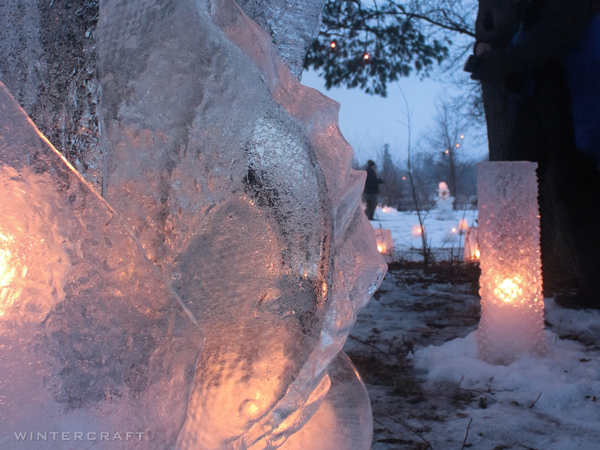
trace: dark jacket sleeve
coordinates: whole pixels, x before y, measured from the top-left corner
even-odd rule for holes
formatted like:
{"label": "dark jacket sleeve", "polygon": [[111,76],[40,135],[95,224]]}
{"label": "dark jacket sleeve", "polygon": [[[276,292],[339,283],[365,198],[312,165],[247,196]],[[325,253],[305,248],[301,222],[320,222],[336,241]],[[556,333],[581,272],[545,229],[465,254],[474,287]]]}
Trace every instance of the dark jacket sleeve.
{"label": "dark jacket sleeve", "polygon": [[560,57],[582,34],[594,16],[600,13],[600,0],[551,0],[545,2],[539,9],[535,23],[525,34],[518,44],[499,49],[495,49],[482,55],[482,62],[473,78],[491,82],[496,82],[523,75],[534,70],[547,62]]}

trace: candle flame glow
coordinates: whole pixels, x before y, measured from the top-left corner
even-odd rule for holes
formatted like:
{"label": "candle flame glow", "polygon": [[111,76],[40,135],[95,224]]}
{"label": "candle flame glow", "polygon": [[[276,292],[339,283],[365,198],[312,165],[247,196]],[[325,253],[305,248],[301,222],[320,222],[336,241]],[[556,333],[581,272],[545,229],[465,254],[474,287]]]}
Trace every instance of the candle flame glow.
{"label": "candle flame glow", "polygon": [[522,294],[522,290],[519,286],[521,281],[517,278],[511,279],[506,279],[493,291],[503,302],[508,303],[513,302],[517,297],[517,296]]}
{"label": "candle flame glow", "polygon": [[383,247],[382,245],[378,245],[377,247],[379,252],[381,252],[379,253],[383,252]]}
{"label": "candle flame glow", "polygon": [[475,252],[475,256],[478,260],[480,257],[480,251],[478,248]]}

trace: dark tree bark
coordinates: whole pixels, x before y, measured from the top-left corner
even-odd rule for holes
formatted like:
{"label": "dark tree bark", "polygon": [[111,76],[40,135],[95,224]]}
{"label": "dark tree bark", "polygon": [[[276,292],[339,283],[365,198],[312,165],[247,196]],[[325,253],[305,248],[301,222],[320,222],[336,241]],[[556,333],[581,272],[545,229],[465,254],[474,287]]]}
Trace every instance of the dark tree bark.
{"label": "dark tree bark", "polygon": [[[562,58],[576,42],[600,8],[598,0],[565,0],[508,2],[504,0],[481,0],[476,26],[476,42],[489,44],[491,50],[482,54],[482,63],[474,77],[481,79],[489,142],[490,160],[526,160],[538,162],[540,194],[542,266],[545,294],[555,291],[569,291],[569,302],[582,306],[600,307],[600,189],[600,174],[597,169],[598,163],[577,148],[571,111],[571,99]],[[511,45],[514,36],[520,29],[525,31],[523,38]]]}

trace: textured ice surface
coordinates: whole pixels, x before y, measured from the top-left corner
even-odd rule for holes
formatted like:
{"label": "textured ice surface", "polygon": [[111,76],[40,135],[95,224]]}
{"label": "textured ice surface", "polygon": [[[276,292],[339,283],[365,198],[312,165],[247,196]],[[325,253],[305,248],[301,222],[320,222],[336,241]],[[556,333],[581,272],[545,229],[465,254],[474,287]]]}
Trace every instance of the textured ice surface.
{"label": "textured ice surface", "polygon": [[[187,405],[203,336],[157,269],[147,260],[140,245],[113,211],[65,161],[38,131],[0,82],[0,448],[121,449],[138,448],[162,450],[173,448],[186,416]],[[16,442],[15,433],[26,433],[25,442]],[[102,432],[109,433],[110,441],[99,441]],[[75,432],[82,433],[82,440],[75,440]],[[61,433],[54,441],[50,432]],[[113,440],[118,432],[123,440]]]}
{"label": "textured ice surface", "polygon": [[537,200],[538,190],[536,173],[537,163],[524,162],[487,162],[478,164],[478,189],[479,223],[478,238],[481,255],[481,320],[478,331],[478,343],[482,358],[493,364],[509,364],[524,353],[542,354],[545,348],[543,314],[544,304],[541,290],[542,286],[540,250],[539,210]]}
{"label": "textured ice surface", "polygon": [[237,0],[239,4],[246,14],[268,32],[272,38],[274,48],[280,59],[285,63],[296,78],[300,78],[303,67],[303,62],[310,47],[317,35],[321,24],[321,12],[325,4],[325,0]]}
{"label": "textured ice surface", "polygon": [[100,192],[102,173],[102,154],[100,146],[97,115],[98,83],[95,77],[95,31],[98,14],[98,0],[56,1],[28,0],[1,0],[0,5],[0,78],[40,130],[50,141],[84,177],[96,192]]}
{"label": "textured ice surface", "polygon": [[298,432],[290,437],[279,449],[287,450],[369,450],[371,446],[373,431],[371,404],[365,387],[353,364],[342,351],[328,368],[327,373],[331,382],[331,386],[323,402],[307,424]]}
{"label": "textured ice surface", "polygon": [[[0,5],[0,79],[19,102],[39,129],[83,176],[97,192],[101,191],[103,160],[98,124],[97,107],[99,94],[96,76],[96,29],[99,11],[99,0],[55,1],[29,0],[1,0]],[[301,75],[304,58],[319,29],[324,0],[274,0],[268,1],[247,0],[240,2],[245,11],[271,34],[277,53],[297,78]]]}
{"label": "textured ice surface", "polygon": [[106,155],[105,193],[110,204],[123,216],[138,237],[151,260],[163,271],[199,322],[207,338],[196,375],[187,421],[179,439],[179,449],[275,448],[310,418],[330,388],[325,369],[341,348],[360,309],[379,285],[386,268],[376,248],[373,232],[359,204],[365,176],[351,169],[352,151],[339,132],[337,121],[338,105],[312,89],[302,87],[275,53],[271,37],[230,0],[207,3],[189,0],[175,2],[134,0],[129,2],[103,1],[98,24],[98,76],[102,83],[101,113]]}

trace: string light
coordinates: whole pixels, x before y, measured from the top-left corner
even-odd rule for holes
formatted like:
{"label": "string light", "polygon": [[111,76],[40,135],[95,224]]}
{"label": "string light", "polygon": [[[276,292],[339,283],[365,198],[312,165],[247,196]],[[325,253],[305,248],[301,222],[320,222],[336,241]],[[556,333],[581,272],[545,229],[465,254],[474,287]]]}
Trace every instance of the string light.
{"label": "string light", "polygon": [[337,45],[337,42],[335,41],[331,41],[330,46],[330,47],[332,50],[336,49]]}
{"label": "string light", "polygon": [[464,139],[464,135],[462,133],[460,137],[462,139]]}
{"label": "string light", "polygon": [[369,53],[365,52],[363,56],[364,60],[367,61],[371,58],[370,57]]}

